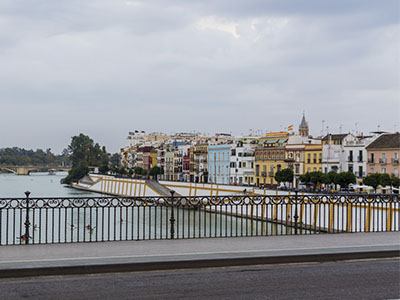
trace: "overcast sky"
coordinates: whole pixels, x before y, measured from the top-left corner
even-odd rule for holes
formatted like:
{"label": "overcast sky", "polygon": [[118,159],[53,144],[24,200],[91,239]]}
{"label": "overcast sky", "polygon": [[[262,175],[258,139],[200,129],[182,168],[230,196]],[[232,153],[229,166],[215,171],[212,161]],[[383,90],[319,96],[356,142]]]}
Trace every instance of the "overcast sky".
{"label": "overcast sky", "polygon": [[71,136],[84,132],[112,152],[124,146],[127,133],[134,130],[173,132],[190,132],[248,134],[250,130],[276,131],[293,124],[297,130],[304,110],[313,136],[321,135],[323,119],[329,131],[335,133],[357,130],[365,133],[378,129],[390,131],[400,130],[400,9],[398,0],[369,1],[333,0],[278,1],[258,0],[144,0],[0,0],[0,147],[51,148],[58,154],[70,143]]}

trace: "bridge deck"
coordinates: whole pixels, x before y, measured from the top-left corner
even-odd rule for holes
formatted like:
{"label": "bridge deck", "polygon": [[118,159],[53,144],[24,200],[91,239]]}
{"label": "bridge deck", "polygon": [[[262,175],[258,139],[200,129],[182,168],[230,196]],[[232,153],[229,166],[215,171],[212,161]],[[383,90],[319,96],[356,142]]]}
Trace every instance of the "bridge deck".
{"label": "bridge deck", "polygon": [[[230,264],[234,262],[250,262],[253,258],[252,264],[265,263],[268,259],[273,263],[283,263],[292,260],[300,262],[310,257],[316,261],[324,261],[323,256],[336,257],[341,260],[344,255],[357,255],[352,258],[360,258],[359,254],[368,253],[383,253],[387,251],[399,253],[400,247],[400,232],[387,232],[383,233],[359,233],[331,235],[327,234],[294,236],[285,236],[238,238],[196,239],[186,240],[163,240],[120,242],[109,242],[39,245],[30,245],[8,246],[1,247],[0,266],[0,277],[12,276],[20,272],[28,272],[36,269],[53,268],[53,274],[63,274],[63,269],[79,268],[88,270],[92,267],[103,267],[109,271],[127,271],[126,266],[134,268],[145,264],[151,268],[156,269],[164,263],[170,263],[170,267],[180,263],[182,268],[195,267],[196,263],[202,266],[215,266],[206,264],[212,262],[218,266],[218,262]],[[116,269],[110,269],[113,265]]]}

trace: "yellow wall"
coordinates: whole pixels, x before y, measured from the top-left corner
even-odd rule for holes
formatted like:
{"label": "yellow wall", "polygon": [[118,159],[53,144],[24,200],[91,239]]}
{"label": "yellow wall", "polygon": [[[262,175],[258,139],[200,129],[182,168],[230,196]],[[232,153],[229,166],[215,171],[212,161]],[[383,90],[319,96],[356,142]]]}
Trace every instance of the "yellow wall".
{"label": "yellow wall", "polygon": [[[313,145],[306,145],[305,149],[304,166],[304,173],[318,171],[322,171],[322,145],[320,144],[315,144]],[[314,155],[316,155],[316,162],[314,162]],[[310,156],[310,162],[308,159]]]}
{"label": "yellow wall", "polygon": [[152,164],[151,167],[153,167],[157,165],[157,153],[150,153],[150,156],[152,160]]}
{"label": "yellow wall", "polygon": [[[277,184],[274,178],[275,173],[278,171],[278,165],[280,165],[280,170],[288,167],[287,163],[284,161],[285,155],[285,148],[289,135],[287,132],[279,132],[277,133],[268,133],[265,138],[258,139],[257,143],[257,147],[255,151],[255,162],[254,166],[255,170],[254,177],[254,185],[269,184]],[[258,177],[257,175],[257,164],[259,167]],[[264,165],[265,169],[266,176],[262,176],[264,172]],[[273,174],[271,174],[271,167],[273,167]]]}

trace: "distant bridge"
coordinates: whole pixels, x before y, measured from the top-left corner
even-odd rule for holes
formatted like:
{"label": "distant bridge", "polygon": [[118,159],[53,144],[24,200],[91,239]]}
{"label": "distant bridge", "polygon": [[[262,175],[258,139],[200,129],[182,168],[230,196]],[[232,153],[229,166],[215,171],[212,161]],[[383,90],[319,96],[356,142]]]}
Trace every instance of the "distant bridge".
{"label": "distant bridge", "polygon": [[68,167],[58,166],[47,165],[31,166],[1,166],[0,164],[0,170],[11,172],[17,175],[28,175],[32,172],[37,172],[41,170],[47,170],[64,171],[68,171],[72,168]]}

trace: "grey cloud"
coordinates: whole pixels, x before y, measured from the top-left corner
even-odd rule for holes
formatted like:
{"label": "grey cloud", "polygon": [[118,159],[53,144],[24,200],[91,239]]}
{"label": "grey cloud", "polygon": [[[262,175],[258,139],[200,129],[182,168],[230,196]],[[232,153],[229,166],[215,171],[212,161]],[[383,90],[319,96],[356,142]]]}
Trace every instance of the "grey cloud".
{"label": "grey cloud", "polygon": [[[378,122],[382,129],[391,130],[399,117],[399,15],[397,1],[214,1],[143,1],[138,6],[134,2],[101,0],[81,1],[13,1],[0,2],[0,109],[7,112],[0,122],[0,146],[50,147],[60,152],[68,143],[72,135],[85,132],[115,152],[119,149],[127,132],[133,129],[142,129],[148,131],[186,131],[247,133],[249,129],[279,130],[281,126],[296,125],[304,108],[313,134],[319,134],[321,121],[325,119],[332,130],[338,131],[341,123],[345,130],[352,130],[357,120],[363,131],[374,130]],[[211,16],[217,24],[207,24],[203,29],[198,24]],[[12,118],[19,114],[25,122],[14,124]],[[234,26],[239,38],[235,38],[230,26]]]}

